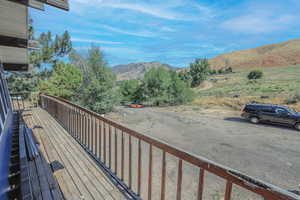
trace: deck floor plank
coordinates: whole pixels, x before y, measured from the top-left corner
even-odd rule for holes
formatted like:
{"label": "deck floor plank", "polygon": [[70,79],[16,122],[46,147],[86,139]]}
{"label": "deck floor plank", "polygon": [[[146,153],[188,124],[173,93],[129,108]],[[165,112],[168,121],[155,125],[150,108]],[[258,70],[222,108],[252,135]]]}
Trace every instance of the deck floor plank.
{"label": "deck floor plank", "polygon": [[[62,200],[63,198],[62,194],[57,183],[52,174],[51,168],[42,154],[39,155],[41,156],[36,157],[35,160],[29,162],[35,162],[36,167],[38,176],[40,181],[41,190],[43,198],[44,199],[49,199]],[[29,127],[31,127],[34,125],[32,120],[31,118],[28,122]]]}
{"label": "deck floor plank", "polygon": [[72,139],[68,139],[68,137],[64,132],[63,134],[64,129],[60,126],[58,124],[54,123],[54,132],[59,133],[54,137],[56,138],[63,143],[71,158],[77,161],[75,162],[79,163],[79,165],[80,171],[81,169],[84,174],[83,175],[88,177],[96,191],[94,191],[99,193],[103,199],[120,199],[115,197],[114,193],[118,194],[117,197],[120,196],[119,191],[114,190],[114,188],[112,184],[103,184],[102,182],[104,181],[110,183],[103,175],[99,173],[99,168],[96,166],[91,164],[94,162],[92,161],[86,157],[86,153],[81,147],[79,152],[80,153],[75,155],[70,153],[70,151],[72,152],[76,151],[76,146],[78,145],[76,141]]}
{"label": "deck floor plank", "polygon": [[64,170],[53,168],[54,167],[53,163],[57,163],[58,155],[54,147],[47,138],[43,128],[42,126],[34,116],[32,112],[31,120],[32,120],[34,125],[32,126],[33,130],[33,132],[40,145],[40,150],[44,150],[43,155],[47,156],[48,164],[52,164],[52,170],[54,171],[53,173],[56,179],[63,194],[65,199],[78,199],[80,198],[77,198],[82,196],[77,189],[75,184],[72,180],[70,175]]}
{"label": "deck floor plank", "polygon": [[52,145],[56,152],[58,156],[55,160],[59,162],[70,177],[72,181],[75,185],[77,189],[80,193],[81,194],[79,198],[84,199],[93,200],[95,199],[91,193],[89,191],[85,182],[87,182],[86,177],[79,174],[78,174],[74,165],[70,160],[68,155],[66,155],[66,149],[64,149],[62,144],[59,142],[55,141],[53,137],[54,137],[55,131],[51,130],[51,126],[49,127],[48,121],[42,120],[41,120],[39,115],[35,115],[35,116],[39,122],[44,128],[45,134],[48,140]]}
{"label": "deck floor plank", "polygon": [[[77,161],[82,163],[83,165],[83,169],[85,173],[92,177],[91,178],[94,184],[98,186],[97,188],[105,198],[106,199],[122,199],[122,195],[120,193],[110,181],[110,180],[99,171],[99,167],[88,157],[86,157],[86,152],[81,148],[79,148],[79,154],[76,155],[74,159],[77,159]],[[68,135],[64,133],[65,130],[52,118],[51,120],[53,121],[55,132],[59,133],[57,136],[61,142],[62,140],[67,147],[69,148],[66,148],[72,151],[76,151],[76,149],[74,149],[79,144],[73,139],[68,139]],[[40,116],[42,115],[41,113]]]}
{"label": "deck floor plank", "polygon": [[41,191],[40,184],[37,173],[36,166],[34,162],[29,162],[29,168],[30,178],[32,186],[32,193],[34,198],[37,199],[42,199],[42,195]]}
{"label": "deck floor plank", "polygon": [[58,133],[53,135],[53,139],[58,143],[57,139],[58,140],[59,140],[61,144],[61,148],[64,148],[65,150],[66,155],[70,158],[70,161],[75,168],[77,173],[80,177],[84,177],[84,183],[86,184],[87,188],[95,199],[104,199],[104,197],[98,187],[100,185],[99,184],[91,172],[90,169],[85,166],[84,158],[79,154],[73,154],[72,152],[76,151],[76,149],[74,149],[74,146],[70,145],[66,142],[66,139],[61,137],[64,133],[59,132],[59,130],[55,130],[55,127],[53,127],[55,131],[53,132]]}
{"label": "deck floor plank", "polygon": [[[31,121],[32,124],[31,127],[39,145],[39,148],[46,161],[48,165],[54,161],[56,160],[54,159],[56,155],[54,150],[48,143],[45,139],[45,136],[44,136],[42,127],[35,120],[32,114],[31,113],[31,117],[27,120],[25,121]],[[77,195],[72,196],[72,195],[69,188],[73,186],[72,182],[67,183],[66,181],[70,179],[64,171],[60,170],[55,170],[51,169],[51,170],[59,185],[60,190],[63,192],[63,197],[66,199],[73,199]]]}
{"label": "deck floor plank", "polygon": [[[64,166],[60,169],[52,169],[61,191],[65,199],[74,199],[117,200],[126,199],[118,189],[110,180],[100,168],[77,142],[61,125],[44,110],[40,108],[33,108],[31,111],[31,116],[25,119],[33,130],[35,136],[40,145],[40,150],[44,156],[44,160],[49,163],[57,162]],[[41,179],[51,184],[51,179],[47,179],[47,176]],[[45,171],[47,174],[47,167]],[[42,170],[38,173],[41,174]]]}

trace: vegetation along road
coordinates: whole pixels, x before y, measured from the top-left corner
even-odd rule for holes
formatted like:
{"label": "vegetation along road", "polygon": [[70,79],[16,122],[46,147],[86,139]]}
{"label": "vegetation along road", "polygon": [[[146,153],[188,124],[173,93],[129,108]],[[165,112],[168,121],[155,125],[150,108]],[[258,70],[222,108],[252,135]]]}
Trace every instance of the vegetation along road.
{"label": "vegetation along road", "polygon": [[300,153],[300,134],[299,132],[289,128],[260,124],[256,125],[251,124],[238,117],[225,117],[200,114],[201,111],[191,110],[191,112],[176,112],[163,108],[152,108],[138,109],[119,107],[117,111],[108,115],[112,119],[143,133],[154,137],[169,143],[178,147],[235,169],[262,180],[287,189],[295,189],[300,182],[300,161],[299,157]]}

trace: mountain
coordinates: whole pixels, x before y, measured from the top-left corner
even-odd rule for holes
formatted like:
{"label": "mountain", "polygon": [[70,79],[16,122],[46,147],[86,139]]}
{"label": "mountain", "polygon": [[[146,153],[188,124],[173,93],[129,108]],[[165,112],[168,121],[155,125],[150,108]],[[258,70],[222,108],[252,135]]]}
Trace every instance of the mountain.
{"label": "mountain", "polygon": [[134,63],[117,65],[113,67],[112,68],[112,72],[117,75],[117,80],[121,81],[122,80],[139,79],[143,78],[145,72],[149,71],[152,67],[153,68],[163,67],[169,70],[173,70],[177,69],[167,64],[165,64],[158,62],[141,62],[139,63]]}
{"label": "mountain", "polygon": [[214,57],[210,61],[212,68],[217,69],[231,67],[234,69],[251,69],[256,68],[277,67],[288,66],[293,65],[300,64],[300,39],[292,40],[280,43],[262,46],[260,47],[244,50],[236,51],[218,56]]}

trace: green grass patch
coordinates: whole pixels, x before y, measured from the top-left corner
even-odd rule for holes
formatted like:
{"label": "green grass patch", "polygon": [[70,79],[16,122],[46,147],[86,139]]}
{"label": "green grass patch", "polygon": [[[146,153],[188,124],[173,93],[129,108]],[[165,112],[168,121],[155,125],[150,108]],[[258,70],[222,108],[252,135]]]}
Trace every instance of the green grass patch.
{"label": "green grass patch", "polygon": [[296,92],[300,90],[300,65],[295,66],[284,67],[276,68],[272,68],[262,69],[264,75],[262,79],[251,81],[247,80],[247,76],[251,70],[239,70],[235,71],[235,73],[220,75],[211,76],[210,78],[217,80],[212,81],[214,86],[207,90],[197,91],[198,97],[205,96],[230,97],[235,95],[246,96],[277,96],[294,94]]}

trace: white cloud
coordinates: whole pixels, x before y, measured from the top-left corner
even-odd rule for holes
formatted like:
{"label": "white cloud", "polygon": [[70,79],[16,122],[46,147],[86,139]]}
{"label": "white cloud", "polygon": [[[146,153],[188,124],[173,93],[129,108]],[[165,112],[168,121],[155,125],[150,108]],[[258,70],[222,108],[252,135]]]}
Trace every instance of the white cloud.
{"label": "white cloud", "polygon": [[176,32],[177,30],[173,28],[165,26],[164,26],[160,27],[161,32],[162,31],[169,32]]}
{"label": "white cloud", "polygon": [[289,25],[291,25],[295,19],[293,16],[285,15],[286,16],[272,17],[257,16],[249,15],[245,15],[247,16],[243,16],[231,19],[224,22],[221,26],[222,28],[235,32],[254,34],[267,33],[284,29]]}
{"label": "white cloud", "polygon": [[[102,49],[105,53],[114,54],[119,54],[134,55],[142,53],[142,51],[138,49],[134,48],[124,47],[115,47],[105,46],[101,46],[101,51]],[[77,50],[84,50],[82,51],[88,50],[92,47],[89,46],[76,46],[78,47],[73,47]]]}
{"label": "white cloud", "polygon": [[157,37],[157,35],[149,31],[131,31],[125,30],[118,28],[106,25],[101,25],[101,27],[107,30],[108,30],[119,33],[123,34],[136,36],[143,37]]}
{"label": "white cloud", "polygon": [[169,11],[162,9],[159,7],[149,5],[139,4],[121,3],[103,3],[102,5],[103,7],[107,7],[119,9],[125,9],[134,11],[146,14],[151,15],[155,17],[172,20],[178,19],[179,17],[177,13]]}
{"label": "white cloud", "polygon": [[[264,4],[262,5],[257,5],[255,4],[241,10],[242,15],[231,18],[225,21],[221,24],[221,28],[234,32],[250,34],[255,34],[270,33],[276,31],[286,30],[292,28],[290,27],[298,23],[299,15],[287,10],[283,8],[278,7],[278,5],[274,6],[270,5],[267,8]],[[243,14],[247,12],[249,14]]]}
{"label": "white cloud", "polygon": [[[73,5],[76,12],[80,13],[84,13],[83,10],[85,7],[102,8],[120,9],[132,11],[137,12],[159,18],[169,20],[187,21],[191,21],[208,18],[211,18],[213,11],[209,8],[204,6],[197,3],[193,3],[188,0],[174,0],[170,1],[166,0],[158,2],[154,2],[150,3],[146,1],[142,1],[110,0],[74,0]],[[177,8],[179,7],[185,7],[191,9],[195,9],[199,11],[192,14],[188,12],[180,12]]]}
{"label": "white cloud", "polygon": [[125,47],[103,47],[102,49],[106,52],[112,54],[119,54],[121,53],[127,55],[131,55],[133,56],[138,55],[142,53],[142,51],[138,50],[140,49]]}
{"label": "white cloud", "polygon": [[91,39],[79,38],[73,38],[70,40],[77,42],[91,43],[106,44],[123,44],[120,42],[111,41],[99,40]]}

